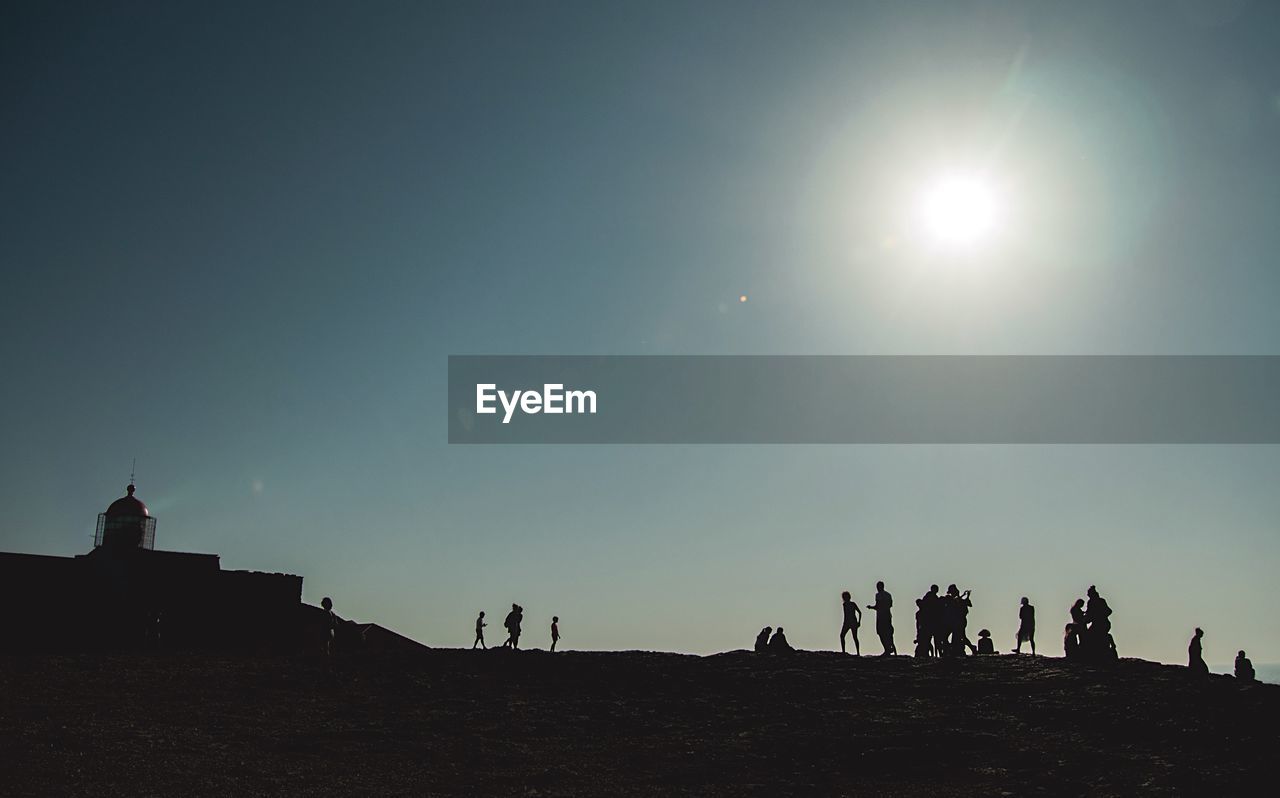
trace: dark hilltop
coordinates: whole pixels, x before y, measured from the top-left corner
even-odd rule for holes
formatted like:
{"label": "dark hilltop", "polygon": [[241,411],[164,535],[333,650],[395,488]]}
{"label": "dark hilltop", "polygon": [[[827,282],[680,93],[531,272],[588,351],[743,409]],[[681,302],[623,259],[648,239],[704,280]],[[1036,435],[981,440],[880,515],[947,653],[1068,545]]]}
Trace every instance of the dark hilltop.
{"label": "dark hilltop", "polygon": [[729,795],[1256,795],[1280,742],[1280,686],[1241,683],[1227,675],[1193,679],[1186,668],[1128,659],[1104,667],[1029,656],[976,657],[939,661],[801,652],[788,658],[733,652],[707,657],[644,652],[568,653],[427,650],[326,656],[311,653],[262,657],[154,652],[83,655],[7,655],[0,658],[0,746],[5,794],[154,795]]}

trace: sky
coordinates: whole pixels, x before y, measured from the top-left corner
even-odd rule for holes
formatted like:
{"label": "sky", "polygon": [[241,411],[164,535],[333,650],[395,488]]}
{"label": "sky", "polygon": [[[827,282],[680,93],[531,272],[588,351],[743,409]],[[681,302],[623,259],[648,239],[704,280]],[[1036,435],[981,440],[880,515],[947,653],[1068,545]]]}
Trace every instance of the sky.
{"label": "sky", "polygon": [[[221,554],[223,567],[304,574],[304,600],[333,596],[339,615],[386,625],[432,646],[469,646],[475,612],[487,610],[494,639],[511,601],[525,606],[525,644],[541,646],[554,613],[566,648],[709,652],[749,646],[762,625],[783,626],[797,647],[835,648],[843,589],[867,605],[880,578],[897,599],[898,648],[909,651],[911,601],[935,582],[974,590],[970,629],[991,628],[998,649],[1011,648],[1020,595],[1038,606],[1040,649],[1059,654],[1067,607],[1093,583],[1110,600],[1120,654],[1183,662],[1193,627],[1203,626],[1207,661],[1280,661],[1280,615],[1271,608],[1280,549],[1277,446],[449,446],[446,442],[446,356],[456,354],[1280,354],[1280,224],[1280,5],[1262,2],[947,3],[8,3],[0,14],[0,324],[1,549],[68,556],[89,550],[97,514],[122,493],[136,457],[138,493],[157,518],[156,547]],[[941,242],[921,220],[921,199],[957,174],[980,182],[999,211],[980,241]],[[862,650],[879,653],[869,618]]]}

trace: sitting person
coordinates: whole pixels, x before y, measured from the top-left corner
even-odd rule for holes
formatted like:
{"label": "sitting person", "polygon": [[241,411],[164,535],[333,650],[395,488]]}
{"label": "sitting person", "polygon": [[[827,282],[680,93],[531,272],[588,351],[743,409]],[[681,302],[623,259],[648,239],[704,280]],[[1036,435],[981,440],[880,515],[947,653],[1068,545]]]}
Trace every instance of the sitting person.
{"label": "sitting person", "polygon": [[772,653],[792,653],[794,650],[787,640],[782,627],[778,627],[768,644],[768,650]]}
{"label": "sitting person", "polygon": [[1064,634],[1064,654],[1067,659],[1075,659],[1079,657],[1079,640],[1077,624],[1073,623],[1069,623],[1065,625]]}
{"label": "sitting person", "polygon": [[997,653],[991,638],[991,634],[988,629],[983,629],[979,632],[976,650],[977,655],[993,655]]}
{"label": "sitting person", "polygon": [[765,626],[755,640],[754,649],[755,653],[766,653],[768,649],[769,638],[772,631],[771,627]]}
{"label": "sitting person", "polygon": [[1256,677],[1254,669],[1244,650],[1240,650],[1237,655],[1234,666],[1234,674],[1237,679],[1241,681],[1250,683],[1256,681]]}

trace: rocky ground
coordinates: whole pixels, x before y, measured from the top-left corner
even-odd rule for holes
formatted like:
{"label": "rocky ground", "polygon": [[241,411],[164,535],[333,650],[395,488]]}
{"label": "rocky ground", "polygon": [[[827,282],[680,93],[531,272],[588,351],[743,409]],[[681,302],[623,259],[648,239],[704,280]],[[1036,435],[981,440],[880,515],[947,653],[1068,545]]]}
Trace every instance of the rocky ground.
{"label": "rocky ground", "polygon": [[320,657],[239,658],[174,654],[0,657],[0,793],[123,795],[255,794],[464,795],[786,795],[1265,794],[1264,769],[1280,752],[1280,685],[1241,686],[1228,676],[1193,682],[1185,669],[1129,659],[1105,670],[1052,659],[1009,656],[938,662],[803,653],[780,659],[737,652],[708,657],[652,653],[575,653],[433,650],[417,654]]}

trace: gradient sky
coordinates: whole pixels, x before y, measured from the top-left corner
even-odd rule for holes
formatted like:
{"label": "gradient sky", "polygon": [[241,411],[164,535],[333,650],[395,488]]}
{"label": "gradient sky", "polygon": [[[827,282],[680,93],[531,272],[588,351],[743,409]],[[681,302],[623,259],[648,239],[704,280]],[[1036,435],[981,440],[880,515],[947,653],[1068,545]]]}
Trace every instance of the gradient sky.
{"label": "gradient sky", "polygon": [[[834,647],[842,588],[866,605],[879,578],[898,598],[898,647],[909,650],[912,602],[932,581],[974,589],[971,631],[989,626],[1000,649],[1010,648],[1021,594],[1038,606],[1041,648],[1059,654],[1067,606],[1094,582],[1111,601],[1121,654],[1182,662],[1193,626],[1204,626],[1206,659],[1221,664],[1245,647],[1256,662],[1280,660],[1277,446],[825,446],[449,447],[444,440],[447,354],[1280,354],[1280,55],[1278,3],[934,3],[8,3],[0,14],[0,206],[2,432],[0,549],[69,555],[88,550],[97,513],[122,492],[137,456],[139,493],[158,518],[158,548],[220,553],[224,567],[303,573],[308,602],[331,594],[341,615],[380,622],[435,646],[468,645],[475,611],[487,609],[494,639],[511,601],[525,605],[527,643],[541,646],[552,613],[560,615],[565,647],[713,651],[748,646],[762,625],[784,626],[798,647]],[[941,173],[979,169],[1006,197],[1006,224],[978,250],[944,253],[922,246],[910,221],[913,197]]]}

